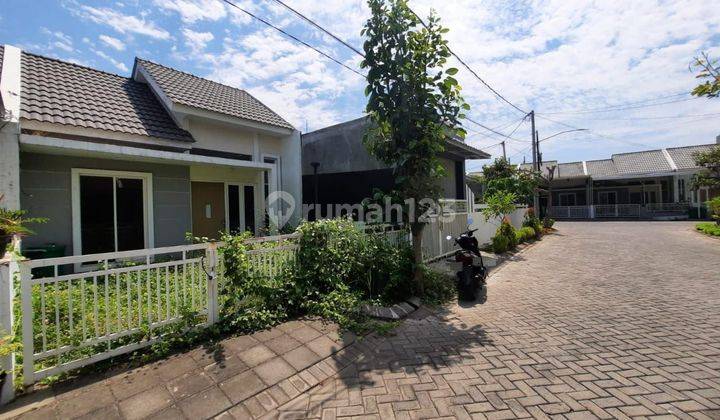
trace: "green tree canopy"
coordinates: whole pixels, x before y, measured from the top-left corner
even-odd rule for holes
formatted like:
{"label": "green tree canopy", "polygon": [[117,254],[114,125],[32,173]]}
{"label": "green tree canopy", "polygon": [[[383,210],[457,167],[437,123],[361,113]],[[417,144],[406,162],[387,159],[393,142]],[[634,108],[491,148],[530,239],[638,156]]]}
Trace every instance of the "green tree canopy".
{"label": "green tree canopy", "polygon": [[491,164],[483,166],[483,172],[484,182],[486,186],[484,193],[485,196],[490,196],[501,192],[508,193],[512,193],[516,201],[527,204],[531,203],[535,189],[540,185],[541,179],[537,174],[531,171],[521,169],[517,166],[512,164],[504,158],[498,158]]}
{"label": "green tree canopy", "polygon": [[702,186],[715,187],[720,187],[720,146],[716,146],[707,151],[694,154],[695,165],[705,168],[702,172],[696,174],[693,179],[693,188],[697,189],[697,188]]}

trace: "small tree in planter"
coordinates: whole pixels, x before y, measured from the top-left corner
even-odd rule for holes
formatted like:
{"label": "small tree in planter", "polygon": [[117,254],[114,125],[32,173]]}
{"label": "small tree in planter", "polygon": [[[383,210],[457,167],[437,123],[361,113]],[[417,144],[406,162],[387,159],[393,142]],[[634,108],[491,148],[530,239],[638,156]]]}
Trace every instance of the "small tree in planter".
{"label": "small tree in planter", "polygon": [[493,239],[493,248],[496,253],[501,253],[509,249],[515,248],[517,244],[517,237],[514,228],[510,222],[508,216],[516,209],[515,202],[517,197],[514,193],[505,191],[499,191],[486,197],[486,207],[481,210],[486,222],[492,219],[500,219],[501,222]]}

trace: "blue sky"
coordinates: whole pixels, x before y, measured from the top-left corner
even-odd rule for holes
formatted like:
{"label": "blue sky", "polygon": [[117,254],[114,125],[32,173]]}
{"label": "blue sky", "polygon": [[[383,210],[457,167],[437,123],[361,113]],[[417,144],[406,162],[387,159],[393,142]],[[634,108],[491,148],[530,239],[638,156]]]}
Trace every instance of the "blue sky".
{"label": "blue sky", "polygon": [[[720,133],[720,100],[694,99],[687,94],[697,82],[687,67],[693,56],[704,50],[720,56],[720,10],[711,0],[635,0],[631,2],[584,1],[460,0],[449,2],[420,0],[409,3],[421,16],[434,9],[449,29],[450,46],[496,89],[524,110],[535,109],[541,138],[572,127],[590,128],[587,132],[565,134],[542,143],[544,158],[568,161],[604,158],[613,153],[678,145],[709,143]],[[364,79],[216,0],[153,0],[101,1],[79,0],[5,0],[0,15],[0,42],[15,45],[27,50],[128,76],[135,55],[248,90],[304,132],[361,116],[364,108]],[[507,142],[508,154],[514,162],[529,157],[530,124],[520,121],[522,114],[501,102],[463,68],[458,75],[473,119],[507,134],[518,128]],[[359,48],[362,43],[360,32],[368,10],[362,0],[285,0],[289,4]],[[235,3],[270,21],[357,69],[360,57],[310,26],[272,0],[239,0]],[[502,138],[468,122],[469,143],[482,148],[498,143]],[[498,146],[487,149],[496,156],[502,151]],[[470,162],[469,169],[477,169],[483,162]]]}

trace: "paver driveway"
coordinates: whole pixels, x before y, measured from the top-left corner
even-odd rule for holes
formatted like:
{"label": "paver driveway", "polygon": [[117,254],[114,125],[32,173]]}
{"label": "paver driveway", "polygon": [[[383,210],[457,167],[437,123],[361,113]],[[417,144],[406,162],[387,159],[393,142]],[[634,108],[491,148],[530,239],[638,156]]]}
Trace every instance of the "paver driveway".
{"label": "paver driveway", "polygon": [[444,416],[489,418],[544,417],[590,418],[655,417],[720,418],[720,241],[696,235],[690,223],[666,222],[610,222],[602,223],[559,223],[559,234],[547,238],[495,272],[490,282],[489,302],[484,306],[450,308],[442,319],[432,317],[417,321],[406,321],[394,337],[374,341],[362,360],[344,369],[338,377],[330,379],[268,414],[301,417],[333,417],[363,415],[387,418],[439,417]]}

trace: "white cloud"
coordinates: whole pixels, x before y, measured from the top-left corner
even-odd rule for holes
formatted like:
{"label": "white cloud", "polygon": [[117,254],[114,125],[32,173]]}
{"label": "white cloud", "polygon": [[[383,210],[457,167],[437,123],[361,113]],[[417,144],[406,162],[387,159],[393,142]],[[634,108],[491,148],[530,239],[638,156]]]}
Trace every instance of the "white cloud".
{"label": "white cloud", "polygon": [[123,34],[132,33],[142,35],[161,40],[166,40],[170,38],[170,33],[153,22],[140,17],[124,14],[109,8],[99,8],[83,5],[78,9],[73,9],[73,12],[84,18],[99,24],[103,24],[111,27],[118,32]]}
{"label": "white cloud", "polygon": [[103,43],[112,48],[118,51],[122,51],[125,50],[126,46],[125,46],[124,42],[119,39],[106,35],[100,35],[99,38]]}
{"label": "white cloud", "polygon": [[180,14],[181,19],[185,22],[190,23],[205,20],[216,21],[225,17],[227,13],[225,6],[221,1],[215,0],[154,0],[154,4],[164,9],[174,11]]}
{"label": "white cloud", "polygon": [[185,43],[194,53],[198,53],[205,49],[207,44],[214,39],[213,33],[207,32],[200,32],[194,31],[188,28],[183,28],[182,32],[185,39]]}
{"label": "white cloud", "polygon": [[122,62],[115,59],[104,52],[99,50],[92,50],[95,54],[104,59],[108,61],[115,67],[119,70],[123,72],[128,72],[129,70],[126,64]]}
{"label": "white cloud", "polygon": [[41,48],[48,51],[59,50],[70,53],[75,52],[72,38],[64,33],[60,31],[52,31],[48,29],[43,27],[41,28],[41,32],[51,38],[51,40],[46,47]]}

